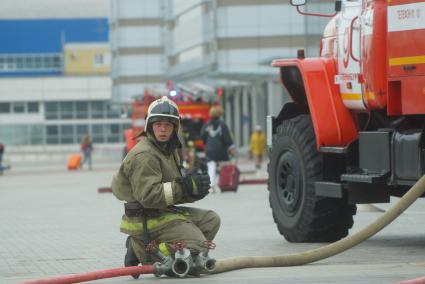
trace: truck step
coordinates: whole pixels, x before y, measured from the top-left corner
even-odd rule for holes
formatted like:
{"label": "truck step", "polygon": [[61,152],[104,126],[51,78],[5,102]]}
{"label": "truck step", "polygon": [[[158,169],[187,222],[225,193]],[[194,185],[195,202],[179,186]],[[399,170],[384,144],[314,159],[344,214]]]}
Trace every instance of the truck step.
{"label": "truck step", "polygon": [[389,172],[386,172],[382,173],[377,173],[357,174],[342,174],[341,177],[341,181],[350,182],[360,183],[375,184],[381,184],[385,183],[387,178],[389,174]]}

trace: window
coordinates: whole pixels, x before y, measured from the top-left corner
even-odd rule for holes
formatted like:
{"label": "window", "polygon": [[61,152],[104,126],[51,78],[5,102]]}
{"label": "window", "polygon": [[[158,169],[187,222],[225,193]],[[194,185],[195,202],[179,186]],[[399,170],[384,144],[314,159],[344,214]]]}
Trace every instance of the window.
{"label": "window", "polygon": [[60,108],[60,118],[63,119],[72,119],[73,117],[73,111],[74,105],[73,107],[73,102],[60,102],[59,106]]}
{"label": "window", "polygon": [[92,125],[92,130],[93,142],[98,143],[103,143],[105,142],[104,135],[104,125],[100,124],[94,124],[96,125]]}
{"label": "window", "polygon": [[48,144],[58,144],[59,140],[59,129],[57,125],[48,125],[46,128],[47,137],[46,142]]}
{"label": "window", "polygon": [[104,64],[104,54],[95,54],[94,59],[94,65],[97,66],[103,66]]}
{"label": "window", "polygon": [[45,103],[45,116],[47,120],[58,119],[59,117],[59,106],[58,102],[48,102],[50,103]]}
{"label": "window", "polygon": [[42,67],[42,57],[38,56],[34,58],[35,66],[36,69],[41,69]]}
{"label": "window", "polygon": [[24,69],[34,69],[33,62],[33,57],[29,56],[27,56],[26,58],[25,56],[26,62],[25,66],[24,64]]}
{"label": "window", "polygon": [[39,111],[39,104],[36,102],[29,102],[27,106],[28,110],[28,113],[38,113]]}
{"label": "window", "polygon": [[107,118],[119,118],[120,116],[120,111],[122,111],[118,108],[120,107],[112,107],[111,105],[107,105],[106,108],[107,114],[106,112]]}
{"label": "window", "polygon": [[108,143],[115,142],[119,142],[120,134],[119,128],[119,124],[112,124],[110,125],[106,125],[107,131],[107,141]]}
{"label": "window", "polygon": [[61,68],[62,62],[61,63],[61,58],[60,56],[56,56],[54,57],[53,58],[53,66],[56,68]]}
{"label": "window", "polygon": [[38,145],[43,143],[43,126],[41,125],[31,125],[33,126],[29,126],[29,130],[30,144],[34,145]]}
{"label": "window", "polygon": [[89,106],[88,102],[81,101],[77,101],[76,104],[76,118],[79,119],[86,119],[89,117],[88,104]]}
{"label": "window", "polygon": [[76,136],[78,140],[77,141],[77,142],[81,141],[81,140],[83,136],[89,134],[89,129],[88,125],[76,125]]}
{"label": "window", "polygon": [[36,53],[34,54],[4,54],[0,55],[0,71],[4,71],[8,72],[13,71],[54,71],[58,72],[62,71],[62,58],[60,54],[44,54]]}
{"label": "window", "polygon": [[0,103],[0,113],[10,113],[10,103]]}
{"label": "window", "polygon": [[15,102],[12,107],[13,109],[13,113],[24,113],[25,111],[25,103],[21,103]]}
{"label": "window", "polygon": [[0,141],[5,144],[12,144],[14,141],[14,129],[15,125],[1,125],[0,130]]}
{"label": "window", "polygon": [[24,145],[28,144],[28,138],[27,140],[28,131],[27,133],[28,127],[25,125],[18,125],[14,124],[16,125],[2,125],[0,128],[0,141],[2,141],[2,143],[14,145]]}
{"label": "window", "polygon": [[70,144],[74,143],[74,130],[73,125],[61,125],[60,127],[61,131],[60,142],[62,144]]}
{"label": "window", "polygon": [[20,145],[24,145],[28,144],[28,126],[26,125],[13,125],[13,131],[11,144]]}
{"label": "window", "polygon": [[44,60],[44,64],[45,68],[52,68],[54,67],[53,62],[53,58],[51,57],[45,57]]}
{"label": "window", "polygon": [[91,101],[92,117],[93,118],[104,118],[104,111],[103,113],[104,107],[104,102],[102,101],[93,101],[92,103]]}
{"label": "window", "polygon": [[17,60],[17,69],[24,69],[24,57],[18,57]]}

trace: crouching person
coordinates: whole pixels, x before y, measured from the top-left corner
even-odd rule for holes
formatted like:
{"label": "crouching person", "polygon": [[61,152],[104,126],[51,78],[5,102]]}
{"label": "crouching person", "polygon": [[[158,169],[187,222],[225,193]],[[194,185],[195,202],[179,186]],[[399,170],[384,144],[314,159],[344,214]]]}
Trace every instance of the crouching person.
{"label": "crouching person", "polygon": [[[214,211],[175,205],[186,203],[190,203],[204,198],[209,193],[210,181],[208,173],[199,173],[182,176],[180,169],[180,159],[178,152],[181,145],[177,135],[180,125],[179,111],[177,105],[165,96],[153,102],[149,105],[145,126],[144,137],[126,156],[112,182],[112,191],[119,200],[125,201],[125,213],[122,218],[120,231],[129,235],[126,242],[127,251],[124,261],[125,266],[133,266],[161,262],[160,274],[184,276],[188,274],[198,275],[205,272],[200,266],[208,264],[206,268],[212,268],[215,262],[208,255],[208,251],[211,247],[211,243],[218,231],[220,224],[219,216]],[[153,240],[157,243],[156,249],[148,249]],[[183,271],[185,267],[181,261],[186,261],[189,271]],[[185,260],[176,259],[186,254]],[[133,275],[136,279],[139,275]]]}

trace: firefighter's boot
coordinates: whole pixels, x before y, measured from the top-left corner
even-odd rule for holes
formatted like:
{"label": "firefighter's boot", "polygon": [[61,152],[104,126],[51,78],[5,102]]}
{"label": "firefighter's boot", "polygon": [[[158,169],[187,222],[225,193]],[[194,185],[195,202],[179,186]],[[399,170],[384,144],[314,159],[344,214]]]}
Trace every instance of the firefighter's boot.
{"label": "firefighter's boot", "polygon": [[[137,266],[140,262],[135,253],[131,244],[131,237],[129,236],[126,241],[126,245],[127,251],[125,255],[124,262],[125,267],[133,266]],[[132,276],[134,279],[138,279],[140,275],[138,274],[134,274],[136,275],[132,275]]]}

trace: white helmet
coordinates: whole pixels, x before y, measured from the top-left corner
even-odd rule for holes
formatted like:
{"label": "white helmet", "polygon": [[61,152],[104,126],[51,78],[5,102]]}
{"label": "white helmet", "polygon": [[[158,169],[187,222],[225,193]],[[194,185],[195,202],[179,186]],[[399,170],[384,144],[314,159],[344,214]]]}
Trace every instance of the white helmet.
{"label": "white helmet", "polygon": [[178,133],[179,128],[180,124],[180,119],[178,107],[174,102],[164,95],[162,98],[156,100],[151,103],[148,109],[146,121],[145,126],[145,132],[147,132],[149,125],[156,121],[166,120],[174,124],[176,133]]}

